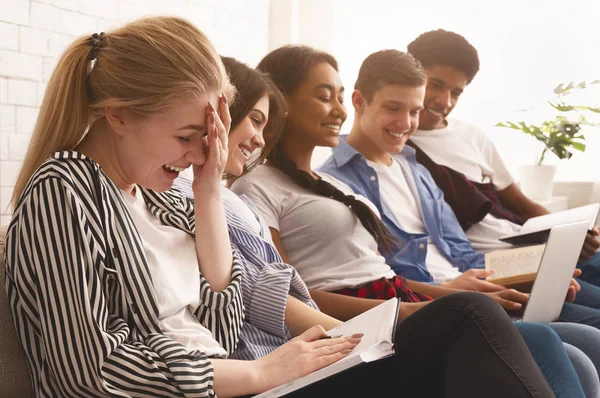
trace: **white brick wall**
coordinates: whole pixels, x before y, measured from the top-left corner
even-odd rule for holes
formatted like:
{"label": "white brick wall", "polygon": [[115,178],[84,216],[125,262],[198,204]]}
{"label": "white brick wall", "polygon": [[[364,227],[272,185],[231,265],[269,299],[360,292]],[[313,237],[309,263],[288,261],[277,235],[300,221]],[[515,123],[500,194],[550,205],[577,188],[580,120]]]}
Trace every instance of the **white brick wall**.
{"label": "white brick wall", "polygon": [[269,51],[269,20],[270,0],[52,0],[0,0],[0,224],[6,224],[9,220],[8,201],[31,135],[47,83],[60,55],[75,37],[107,30],[139,17],[147,15],[178,15],[189,19],[207,34],[221,54],[235,57],[253,66]]}

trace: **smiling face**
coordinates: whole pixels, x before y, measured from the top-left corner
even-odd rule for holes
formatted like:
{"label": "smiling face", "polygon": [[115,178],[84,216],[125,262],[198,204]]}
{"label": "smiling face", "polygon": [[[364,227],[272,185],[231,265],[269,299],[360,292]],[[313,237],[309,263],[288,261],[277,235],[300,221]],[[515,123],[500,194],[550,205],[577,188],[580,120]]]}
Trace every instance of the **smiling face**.
{"label": "smiling face", "polygon": [[113,168],[126,185],[136,184],[160,192],[170,189],[180,172],[192,165],[203,165],[206,159],[207,143],[206,117],[209,100],[217,110],[219,92],[213,92],[201,96],[186,98],[179,98],[171,100],[168,107],[157,115],[138,115],[123,109],[110,110],[107,114],[107,119],[117,136],[114,147]]}
{"label": "smiling face", "polygon": [[346,119],[347,115],[343,102],[344,89],[338,72],[328,63],[322,62],[312,67],[292,95],[287,97],[289,107],[288,114],[288,125],[293,134],[301,136],[297,138],[309,143],[314,146],[334,147],[338,145],[338,139],[341,126]]}
{"label": "smiling face", "polygon": [[392,154],[400,152],[409,138],[419,126],[419,114],[423,107],[423,102],[425,94],[425,85],[415,87],[394,85],[386,85],[375,92],[370,102],[357,89],[353,94],[353,101],[356,111],[356,124],[359,129],[353,129],[353,134],[358,134],[360,148],[356,148],[371,160],[388,159],[384,154]]}
{"label": "smiling face", "polygon": [[256,103],[245,118],[230,132],[228,144],[229,155],[225,169],[225,173],[234,176],[241,176],[244,170],[244,166],[249,158],[254,158],[258,154],[254,152],[264,147],[265,143],[263,136],[263,132],[269,116],[269,98],[266,94]]}
{"label": "smiling face", "polygon": [[426,69],[427,79],[427,86],[424,104],[424,109],[420,115],[420,122],[419,129],[424,130],[432,130],[444,128],[447,124],[446,118],[455,107],[461,94],[469,82],[466,74],[450,66],[438,65]]}

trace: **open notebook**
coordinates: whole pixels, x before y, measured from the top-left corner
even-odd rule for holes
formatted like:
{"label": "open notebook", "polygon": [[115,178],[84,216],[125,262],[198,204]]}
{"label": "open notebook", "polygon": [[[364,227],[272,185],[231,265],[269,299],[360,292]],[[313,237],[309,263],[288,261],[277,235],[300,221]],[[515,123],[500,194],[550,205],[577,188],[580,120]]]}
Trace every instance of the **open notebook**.
{"label": "open notebook", "polygon": [[397,298],[393,298],[327,332],[331,336],[349,336],[356,333],[364,333],[363,338],[350,355],[335,363],[305,376],[255,396],[255,398],[274,397],[279,397],[357,365],[364,362],[369,362],[392,355],[394,351],[394,338],[400,301]]}
{"label": "open notebook", "polygon": [[531,218],[524,223],[517,234],[504,236],[499,238],[502,241],[516,245],[533,244],[545,243],[548,238],[551,228],[555,226],[584,221],[589,221],[588,230],[593,229],[596,225],[600,210],[600,202],[592,204],[562,211]]}

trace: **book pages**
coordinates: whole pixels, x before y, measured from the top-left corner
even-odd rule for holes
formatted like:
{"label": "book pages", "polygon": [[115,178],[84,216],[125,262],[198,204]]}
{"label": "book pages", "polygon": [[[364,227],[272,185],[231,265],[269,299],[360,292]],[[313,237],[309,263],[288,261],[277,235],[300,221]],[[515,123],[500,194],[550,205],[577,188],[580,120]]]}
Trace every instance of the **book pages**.
{"label": "book pages", "polygon": [[393,337],[394,326],[397,321],[399,307],[397,298],[393,298],[363,313],[328,331],[328,336],[347,336],[357,333],[364,333],[363,338],[350,355],[339,361],[305,376],[255,396],[254,398],[276,398],[323,379],[364,362],[370,362],[393,354]]}
{"label": "book pages", "polygon": [[546,245],[542,244],[536,245],[503,250],[492,251],[485,254],[485,265],[486,269],[492,269],[495,271],[493,275],[486,279],[491,281],[495,279],[511,277],[518,275],[536,273],[541,261]]}

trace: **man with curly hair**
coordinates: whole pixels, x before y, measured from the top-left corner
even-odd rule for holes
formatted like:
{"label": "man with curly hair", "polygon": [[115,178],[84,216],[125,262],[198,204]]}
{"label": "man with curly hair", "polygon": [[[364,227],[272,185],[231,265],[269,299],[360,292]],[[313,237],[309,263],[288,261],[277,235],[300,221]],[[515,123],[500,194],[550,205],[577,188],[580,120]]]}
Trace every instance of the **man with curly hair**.
{"label": "man with curly hair", "polygon": [[[428,169],[443,192],[448,203],[452,207],[472,246],[477,252],[485,252],[510,246],[497,239],[501,236],[517,232],[523,222],[530,218],[548,213],[547,209],[526,197],[515,183],[492,142],[482,130],[464,121],[448,118],[466,87],[470,84],[479,71],[480,63],[477,51],[464,37],[454,32],[440,29],[423,33],[409,44],[407,50],[424,66],[428,80],[423,109],[420,113],[418,130],[413,134],[409,143],[417,150],[417,160]],[[595,285],[600,285],[600,256],[596,254],[600,244],[594,235],[598,236],[598,230],[594,228],[593,235],[589,234],[581,251],[579,267],[583,270],[582,279]],[[600,303],[585,303],[596,308]]]}

